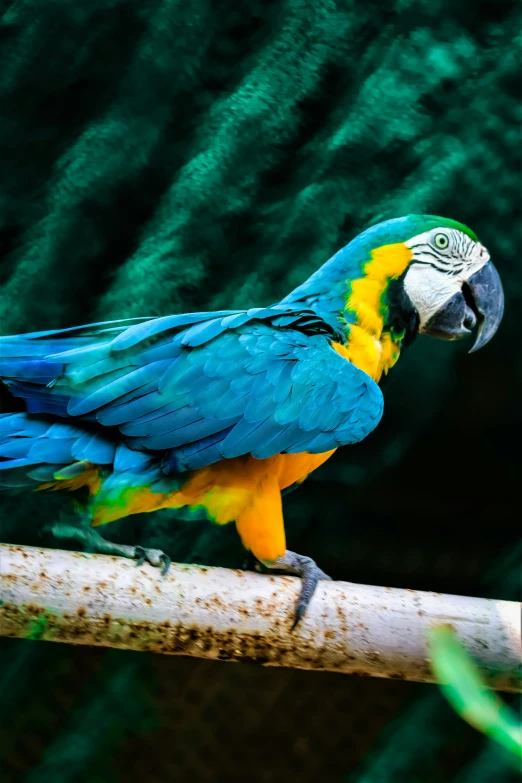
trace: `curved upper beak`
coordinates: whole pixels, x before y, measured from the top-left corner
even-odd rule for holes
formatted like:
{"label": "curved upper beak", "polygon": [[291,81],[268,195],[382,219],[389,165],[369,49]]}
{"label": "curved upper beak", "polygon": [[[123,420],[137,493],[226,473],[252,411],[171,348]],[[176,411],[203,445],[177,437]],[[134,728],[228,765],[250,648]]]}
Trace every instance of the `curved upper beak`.
{"label": "curved upper beak", "polygon": [[501,279],[493,263],[490,261],[470,277],[467,284],[478,313],[478,328],[475,342],[469,352],[474,352],[488,343],[497,331],[504,313],[504,294]]}
{"label": "curved upper beak", "polygon": [[504,294],[499,274],[492,262],[488,261],[481,269],[476,272],[463,284],[462,289],[449,300],[426,324],[422,331],[427,334],[450,340],[458,339],[470,334],[474,328],[478,325],[475,342],[469,353],[476,351],[490,341],[496,332],[502,319],[504,308]]}

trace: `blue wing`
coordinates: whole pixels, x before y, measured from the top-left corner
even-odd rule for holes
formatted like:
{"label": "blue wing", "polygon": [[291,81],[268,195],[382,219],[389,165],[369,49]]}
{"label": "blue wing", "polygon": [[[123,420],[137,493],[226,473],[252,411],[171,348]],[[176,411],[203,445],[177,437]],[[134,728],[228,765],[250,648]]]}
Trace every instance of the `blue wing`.
{"label": "blue wing", "polygon": [[219,460],[249,454],[260,459],[279,453],[322,452],[361,440],[375,428],[382,414],[383,402],[379,388],[371,378],[337,353],[330,345],[337,335],[313,311],[297,309],[288,304],[243,311],[229,311],[171,316],[140,321],[93,325],[72,330],[4,338],[0,343],[0,375],[15,395],[25,398],[28,412],[49,414],[76,421],[85,419],[121,434],[131,449],[163,454],[163,467],[168,473],[199,468]]}

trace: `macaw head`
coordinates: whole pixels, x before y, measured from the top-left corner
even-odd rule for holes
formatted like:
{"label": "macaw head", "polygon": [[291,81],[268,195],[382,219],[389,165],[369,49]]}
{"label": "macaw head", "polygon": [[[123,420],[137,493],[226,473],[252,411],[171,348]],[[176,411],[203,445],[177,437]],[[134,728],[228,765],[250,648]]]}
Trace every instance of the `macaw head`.
{"label": "macaw head", "polygon": [[399,346],[411,341],[418,332],[450,340],[458,339],[478,330],[472,351],[484,346],[497,331],[503,314],[504,299],[501,281],[486,249],[469,228],[453,220],[429,215],[410,215],[381,222],[365,230],[340,250],[307,280],[287,296],[282,302],[299,303],[315,309],[331,326],[343,328],[351,345],[358,344],[362,353],[367,353],[372,341],[391,339],[396,347],[382,366],[385,372],[397,358]]}
{"label": "macaw head", "polygon": [[402,277],[403,290],[405,295],[418,315],[418,330],[422,333],[445,339],[453,340],[468,336],[476,329],[476,337],[470,352],[477,350],[489,342],[497,330],[503,316],[504,298],[501,280],[487,250],[469,228],[452,220],[429,216],[411,216],[410,220],[418,220],[418,226],[421,230],[405,238],[404,244],[411,252],[411,258]]}

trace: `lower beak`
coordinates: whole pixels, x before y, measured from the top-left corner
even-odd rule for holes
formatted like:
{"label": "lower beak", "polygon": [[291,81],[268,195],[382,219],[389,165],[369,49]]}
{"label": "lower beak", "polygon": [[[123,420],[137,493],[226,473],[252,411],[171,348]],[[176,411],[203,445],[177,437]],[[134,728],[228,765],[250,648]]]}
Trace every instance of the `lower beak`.
{"label": "lower beak", "polygon": [[489,342],[497,331],[503,316],[504,306],[504,297],[502,285],[499,275],[493,264],[489,261],[469,278],[460,291],[451,298],[427,323],[422,331],[427,334],[445,339],[454,340],[470,334],[474,328],[478,325],[475,342],[469,353],[479,349]]}

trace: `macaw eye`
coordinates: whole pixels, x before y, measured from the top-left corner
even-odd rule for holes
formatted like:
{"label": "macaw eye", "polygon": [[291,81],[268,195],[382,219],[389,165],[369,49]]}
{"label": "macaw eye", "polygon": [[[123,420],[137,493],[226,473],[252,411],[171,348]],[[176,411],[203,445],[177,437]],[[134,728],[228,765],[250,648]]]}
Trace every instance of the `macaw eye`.
{"label": "macaw eye", "polygon": [[440,249],[445,249],[449,246],[449,241],[448,236],[442,233],[435,234],[434,242],[436,247]]}

